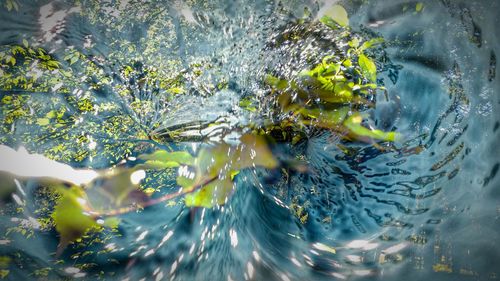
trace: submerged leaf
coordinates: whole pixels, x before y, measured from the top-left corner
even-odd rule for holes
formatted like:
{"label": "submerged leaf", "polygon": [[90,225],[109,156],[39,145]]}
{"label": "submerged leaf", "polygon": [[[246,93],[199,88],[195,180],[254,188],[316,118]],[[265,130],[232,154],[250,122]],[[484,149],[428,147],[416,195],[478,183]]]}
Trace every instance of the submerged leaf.
{"label": "submerged leaf", "polygon": [[186,206],[191,207],[198,207],[211,208],[216,205],[224,205],[233,191],[233,183],[229,177],[222,180],[216,180],[204,186],[199,190],[191,194],[187,194],[185,197],[185,202]]}
{"label": "submerged leaf", "polygon": [[369,129],[361,125],[362,119],[363,121],[363,116],[359,113],[355,113],[347,118],[344,122],[344,124],[349,130],[353,134],[359,137],[367,137],[380,140],[387,141],[395,141],[399,139],[400,135],[395,132],[386,132],[376,129]]}
{"label": "submerged leaf", "polygon": [[273,155],[266,141],[263,137],[251,134],[246,134],[240,137],[240,144],[237,146],[231,146],[225,143],[222,143],[210,148],[206,148],[201,150],[193,165],[196,172],[194,176],[188,171],[182,171],[177,179],[177,183],[182,187],[184,192],[188,192],[197,186],[201,188],[193,193],[185,195],[185,200],[186,206],[211,208],[217,205],[224,205],[232,192],[234,186],[232,181],[241,169],[259,167],[270,168],[274,168],[278,166],[278,162]]}
{"label": "submerged leaf", "polygon": [[147,201],[149,197],[144,192],[138,188],[140,182],[145,176],[145,172],[142,170],[126,169],[127,170],[117,169],[118,170],[113,170],[106,175],[95,180],[90,188],[86,189],[86,193],[88,198],[90,208],[95,212],[106,211],[120,208],[126,206],[137,205],[141,205]]}
{"label": "submerged leaf", "polygon": [[235,152],[232,156],[231,163],[232,170],[240,170],[245,168],[254,167],[258,166],[270,169],[277,167],[278,163],[268,146],[267,141],[263,137],[251,134],[246,134],[240,137],[241,144],[237,148]]}
{"label": "submerged leaf", "polygon": [[315,109],[303,109],[298,112],[304,117],[312,118],[315,126],[329,129],[337,126],[342,123],[346,117],[349,111],[349,107],[345,106],[338,109],[327,110]]}
{"label": "submerged leaf", "polygon": [[57,202],[52,215],[57,233],[59,233],[60,237],[57,253],[61,254],[65,247],[82,236],[87,232],[93,228],[99,226],[93,218],[85,214],[83,210],[84,206],[82,205],[85,201],[84,196],[85,195],[82,189],[75,187],[68,189],[61,187],[56,190],[62,195]]}

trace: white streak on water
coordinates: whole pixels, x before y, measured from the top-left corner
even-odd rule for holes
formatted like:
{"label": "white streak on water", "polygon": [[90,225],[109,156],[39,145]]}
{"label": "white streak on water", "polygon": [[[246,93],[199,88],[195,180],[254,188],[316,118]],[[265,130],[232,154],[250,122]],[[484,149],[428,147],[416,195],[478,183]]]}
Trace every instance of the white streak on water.
{"label": "white streak on water", "polygon": [[0,145],[0,167],[0,171],[7,172],[15,175],[21,177],[50,178],[57,179],[78,185],[89,183],[93,180],[98,177],[98,172],[91,170],[77,170],[68,165],[57,162],[42,155],[34,154],[29,154],[22,146],[17,151],[5,145]]}

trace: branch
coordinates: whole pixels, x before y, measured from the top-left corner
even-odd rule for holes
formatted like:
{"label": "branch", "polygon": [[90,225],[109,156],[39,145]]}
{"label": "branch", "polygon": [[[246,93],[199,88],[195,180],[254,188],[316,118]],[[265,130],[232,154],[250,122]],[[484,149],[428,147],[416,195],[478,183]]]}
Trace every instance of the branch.
{"label": "branch", "polygon": [[200,183],[184,189],[178,193],[172,193],[164,195],[158,198],[152,199],[145,202],[140,205],[135,205],[108,211],[100,212],[96,212],[89,209],[85,211],[91,214],[94,218],[103,217],[107,217],[121,215],[136,211],[140,209],[145,208],[159,204],[194,192],[200,189],[204,186],[212,182],[218,178],[218,175],[214,177],[209,178],[204,181]]}

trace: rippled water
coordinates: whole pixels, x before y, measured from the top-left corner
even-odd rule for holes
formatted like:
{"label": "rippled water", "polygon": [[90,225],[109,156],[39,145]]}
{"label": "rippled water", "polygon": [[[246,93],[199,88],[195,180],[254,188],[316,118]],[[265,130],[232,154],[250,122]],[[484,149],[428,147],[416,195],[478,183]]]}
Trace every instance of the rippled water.
{"label": "rippled water", "polygon": [[[76,250],[63,256],[64,263],[55,266],[53,253],[57,243],[54,234],[36,234],[31,238],[3,235],[10,243],[0,246],[2,254],[20,252],[20,260],[7,277],[13,280],[37,279],[32,271],[45,267],[58,268],[52,278],[74,275],[70,268],[85,263],[95,263],[85,273],[85,279],[138,280],[142,278],[154,280],[373,280],[422,280],[429,277],[438,280],[487,280],[500,278],[500,213],[498,128],[500,120],[499,79],[496,73],[496,55],[500,50],[499,30],[500,1],[423,1],[423,11],[416,11],[417,2],[373,0],[345,2],[353,29],[378,34],[387,40],[386,53],[392,64],[380,75],[388,91],[388,99],[380,98],[373,112],[377,128],[401,131],[406,141],[396,145],[396,149],[385,151],[366,144],[343,143],[329,132],[315,133],[306,141],[292,147],[276,147],[284,154],[305,156],[310,172],[301,174],[285,171],[246,171],[239,177],[235,194],[224,207],[213,209],[191,209],[182,205],[150,207],[139,213],[124,215],[119,231],[121,236],[112,238],[106,245],[108,252],[87,256]],[[177,101],[177,111],[163,118],[166,127],[194,122],[211,122],[230,111],[240,97],[261,93],[260,77],[268,69],[280,63],[286,64],[269,45],[269,39],[279,34],[289,22],[303,16],[305,7],[314,15],[322,8],[322,3],[300,1],[278,2],[257,1],[203,1],[157,3],[158,10],[117,11],[103,8],[102,15],[123,27],[118,31],[91,24],[94,19],[81,16],[73,3],[39,1],[35,3],[19,2],[19,12],[0,11],[0,41],[2,45],[18,44],[24,36],[34,38],[49,49],[75,45],[96,58],[103,71],[112,74],[120,70],[107,58],[114,52],[113,38],[125,38],[137,46],[145,45],[144,38],[157,35],[164,44],[157,53],[145,54],[161,61],[174,60],[182,69],[200,61],[213,63],[214,69],[192,81],[188,94]],[[218,91],[205,86],[209,83],[227,82],[229,89],[210,97],[200,97],[199,93]],[[253,117],[231,112],[228,116],[236,123]],[[104,167],[108,164],[97,160],[88,166]],[[42,18],[40,6],[53,9]],[[140,54],[132,47],[129,54],[132,58]],[[91,8],[95,1],[80,1]]]}

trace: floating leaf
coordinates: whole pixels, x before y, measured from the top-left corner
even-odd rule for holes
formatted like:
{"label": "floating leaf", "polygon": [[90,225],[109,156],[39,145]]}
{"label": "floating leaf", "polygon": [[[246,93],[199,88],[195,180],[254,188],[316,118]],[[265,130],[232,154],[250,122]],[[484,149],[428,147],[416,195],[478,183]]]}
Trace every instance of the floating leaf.
{"label": "floating leaf", "polygon": [[336,254],[336,252],[335,248],[332,247],[322,243],[316,243],[312,245],[315,249],[327,252],[334,254]]}
{"label": "floating leaf", "polygon": [[376,83],[376,79],[377,71],[375,63],[369,58],[363,54],[360,54],[358,60],[359,65],[362,71],[362,74],[369,80]]}
{"label": "floating leaf", "polygon": [[54,221],[55,227],[60,236],[59,246],[58,244],[57,254],[60,255],[67,245],[80,238],[91,229],[99,226],[93,218],[85,214],[84,213],[82,204],[85,202],[83,190],[77,187],[75,187],[68,189],[61,187],[56,189],[61,195],[55,206],[54,211],[51,215]]}
{"label": "floating leaf", "polygon": [[218,176],[220,174],[229,172],[230,166],[230,155],[235,152],[235,148],[230,146],[224,142],[213,147],[201,150],[198,155],[194,162],[195,163],[197,178],[197,182],[201,182],[201,179],[213,178]]}
{"label": "floating leaf", "polygon": [[342,6],[338,5],[334,5],[328,9],[324,14],[324,16],[319,20],[323,23],[329,26],[329,20],[327,19],[331,19],[340,25],[344,27],[349,25],[349,21],[347,12],[346,11]]}

